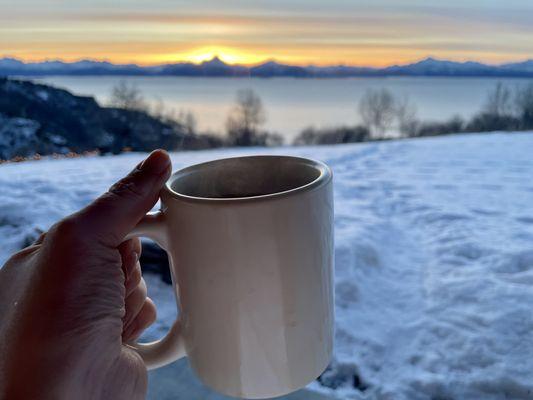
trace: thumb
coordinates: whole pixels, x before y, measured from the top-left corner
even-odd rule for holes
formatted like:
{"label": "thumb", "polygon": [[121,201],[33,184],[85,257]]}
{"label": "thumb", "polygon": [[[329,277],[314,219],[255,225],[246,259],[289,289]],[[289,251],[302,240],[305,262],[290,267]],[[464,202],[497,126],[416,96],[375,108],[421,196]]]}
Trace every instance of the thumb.
{"label": "thumb", "polygon": [[171,162],[167,152],[163,150],[155,150],[130,173],[112,186],[109,190],[80,212],[79,215],[87,232],[90,237],[96,237],[104,244],[116,248],[147,212],[154,206],[158,199],[160,190],[171,174]]}

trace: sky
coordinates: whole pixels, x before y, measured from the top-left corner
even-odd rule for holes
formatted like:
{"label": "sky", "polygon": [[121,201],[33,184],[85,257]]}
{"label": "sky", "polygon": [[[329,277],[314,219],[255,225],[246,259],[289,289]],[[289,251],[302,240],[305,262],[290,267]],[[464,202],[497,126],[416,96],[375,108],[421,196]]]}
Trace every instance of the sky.
{"label": "sky", "polygon": [[490,63],[500,63],[533,58],[533,0],[448,0],[444,1],[402,0],[242,0],[210,1],[146,0],[0,0],[0,57],[10,56],[29,61],[56,59],[71,61],[82,59],[108,60],[117,63],[133,62],[145,65],[186,61],[201,62],[217,55],[229,63],[254,64],[271,59],[294,64],[383,66],[410,62],[429,56],[460,61],[473,60]]}

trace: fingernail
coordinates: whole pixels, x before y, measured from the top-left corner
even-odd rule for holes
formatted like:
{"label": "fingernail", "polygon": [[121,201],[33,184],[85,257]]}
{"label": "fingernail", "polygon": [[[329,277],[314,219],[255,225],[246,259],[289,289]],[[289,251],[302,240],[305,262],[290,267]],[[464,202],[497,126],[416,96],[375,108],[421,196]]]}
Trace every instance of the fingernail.
{"label": "fingernail", "polygon": [[154,151],[137,167],[141,170],[157,175],[161,174],[170,168],[170,159],[168,153],[163,150],[159,149]]}

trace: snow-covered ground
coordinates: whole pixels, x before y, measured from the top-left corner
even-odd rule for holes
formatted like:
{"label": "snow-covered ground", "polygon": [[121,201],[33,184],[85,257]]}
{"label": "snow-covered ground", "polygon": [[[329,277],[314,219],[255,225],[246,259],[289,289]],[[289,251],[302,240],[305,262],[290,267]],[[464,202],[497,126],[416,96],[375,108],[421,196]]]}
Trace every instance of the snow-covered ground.
{"label": "snow-covered ground", "polygon": [[[335,390],[315,382],[309,387],[343,398],[360,399],[488,399],[533,398],[533,133],[454,136],[390,142],[308,148],[250,149],[178,153],[172,155],[175,168],[214,158],[253,153],[294,154],[323,160],[333,168],[335,177],[336,287],[336,348],[334,368],[324,376],[323,383]],[[127,154],[115,157],[41,161],[0,166],[0,265],[36,228],[45,229],[54,221],[86,204],[141,160],[142,154]],[[149,290],[159,307],[159,321],[145,336],[159,336],[173,320],[174,302],[170,288],[153,276],[147,276]]]}

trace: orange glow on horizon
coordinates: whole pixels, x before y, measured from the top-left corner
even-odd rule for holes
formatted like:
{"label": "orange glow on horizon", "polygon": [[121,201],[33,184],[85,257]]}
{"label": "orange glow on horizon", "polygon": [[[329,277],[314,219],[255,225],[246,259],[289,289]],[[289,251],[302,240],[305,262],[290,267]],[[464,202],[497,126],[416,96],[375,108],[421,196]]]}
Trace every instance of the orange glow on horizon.
{"label": "orange glow on horizon", "polygon": [[0,54],[0,58],[11,57],[19,59],[25,62],[40,62],[50,60],[60,60],[66,62],[74,62],[82,60],[106,61],[116,64],[128,64],[132,63],[144,66],[189,62],[197,64],[210,60],[217,57],[227,64],[250,66],[256,65],[273,60],[280,63],[303,66],[310,65],[324,66],[335,65],[343,65],[380,68],[396,64],[406,64],[416,62],[429,56],[461,62],[473,60],[486,63],[495,64],[523,60],[518,56],[512,59],[505,55],[489,52],[483,53],[471,58],[451,52],[441,53],[435,55],[429,52],[415,51],[409,51],[391,48],[354,49],[352,57],[341,57],[346,53],[346,49],[306,49],[288,48],[273,54],[259,51],[255,52],[224,46],[203,46],[182,52],[170,52],[163,51],[157,54],[147,54],[131,52],[103,54],[90,46],[83,53],[78,46],[74,51],[62,52],[56,55],[44,49],[41,54],[34,51],[30,53],[19,51],[12,51],[5,54]]}
{"label": "orange glow on horizon", "polygon": [[164,54],[156,57],[148,63],[166,63],[185,62],[200,63],[211,60],[216,57],[228,64],[255,65],[262,62],[266,59],[259,54],[247,53],[238,49],[221,46],[208,46],[204,47],[200,47],[184,53],[172,54]]}
{"label": "orange glow on horizon", "polygon": [[26,0],[13,3],[0,14],[0,56],[11,56],[28,62],[55,59],[74,61],[82,59],[105,60],[117,64],[132,63],[150,65],[183,62],[201,63],[217,56],[228,64],[254,65],[269,60],[295,65],[346,65],[376,67],[408,63],[428,57],[458,61],[471,60],[494,64],[529,59],[533,54],[533,26],[530,22],[533,3],[514,8],[501,4],[479,5],[453,5],[385,0],[388,5],[366,5],[338,0],[299,2],[287,6],[257,1],[220,3],[215,10],[210,3],[188,2],[177,4],[168,1],[103,3],[97,5],[82,0],[32,2],[31,11]]}

